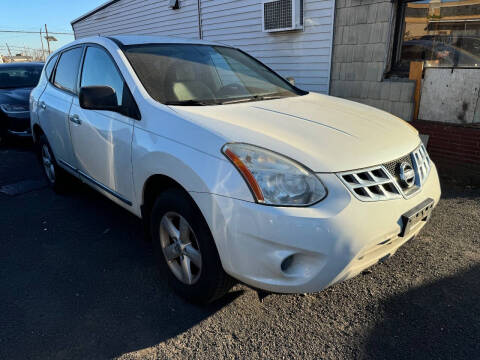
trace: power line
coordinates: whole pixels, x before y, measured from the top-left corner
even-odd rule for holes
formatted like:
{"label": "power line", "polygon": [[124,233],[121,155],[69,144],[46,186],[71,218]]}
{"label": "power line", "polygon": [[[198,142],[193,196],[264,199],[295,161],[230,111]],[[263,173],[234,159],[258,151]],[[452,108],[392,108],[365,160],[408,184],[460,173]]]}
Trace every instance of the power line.
{"label": "power line", "polygon": [[[39,34],[39,32],[37,31],[33,31],[15,30],[0,30],[0,33],[15,33],[34,34]],[[49,30],[49,34],[62,35],[74,35],[73,33],[63,32],[50,32]]]}
{"label": "power line", "polygon": [[[8,46],[12,49],[18,49],[22,50],[25,49],[25,46],[18,46],[10,45]],[[39,48],[36,48],[27,46],[26,48],[29,49],[35,50],[39,50]],[[3,50],[7,49],[5,45],[0,45],[0,50],[4,49]]]}

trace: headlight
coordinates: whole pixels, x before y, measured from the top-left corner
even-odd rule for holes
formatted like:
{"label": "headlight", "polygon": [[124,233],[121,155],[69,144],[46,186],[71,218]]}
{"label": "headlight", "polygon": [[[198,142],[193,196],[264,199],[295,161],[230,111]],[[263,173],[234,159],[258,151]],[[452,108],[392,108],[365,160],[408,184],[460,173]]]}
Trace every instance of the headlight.
{"label": "headlight", "polygon": [[1,103],[0,108],[6,113],[24,112],[29,111],[29,107],[28,104],[23,105],[21,104],[2,104]]}
{"label": "headlight", "polygon": [[249,186],[258,203],[281,206],[307,206],[315,203],[321,200],[327,195],[327,191],[317,176],[303,166],[288,158],[268,150],[251,145],[239,143],[227,144],[221,149],[225,156],[229,159],[242,175]]}

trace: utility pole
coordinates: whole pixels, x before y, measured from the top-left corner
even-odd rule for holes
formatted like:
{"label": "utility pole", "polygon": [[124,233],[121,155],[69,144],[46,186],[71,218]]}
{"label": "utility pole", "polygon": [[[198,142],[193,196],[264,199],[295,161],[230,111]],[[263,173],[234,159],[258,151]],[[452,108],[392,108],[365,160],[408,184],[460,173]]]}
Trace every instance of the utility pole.
{"label": "utility pole", "polygon": [[6,43],[6,45],[10,58],[12,55],[10,49],[8,45],[8,43]]}
{"label": "utility pole", "polygon": [[42,28],[40,28],[40,33],[41,47],[42,51],[41,56],[43,59],[44,62],[45,60],[45,55],[43,42],[42,33]]}
{"label": "utility pole", "polygon": [[45,24],[46,40],[47,40],[48,52],[49,56],[51,54],[49,41],[49,37],[48,33],[47,24]]}

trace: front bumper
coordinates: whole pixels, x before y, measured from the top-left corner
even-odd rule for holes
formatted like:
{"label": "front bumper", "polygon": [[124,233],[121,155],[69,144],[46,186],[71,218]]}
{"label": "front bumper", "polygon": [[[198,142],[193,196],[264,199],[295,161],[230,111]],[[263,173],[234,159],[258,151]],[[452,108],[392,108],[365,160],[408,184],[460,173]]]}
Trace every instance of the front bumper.
{"label": "front bumper", "polygon": [[225,271],[234,277],[254,287],[281,293],[316,292],[334,283],[348,279],[387,256],[394,254],[398,248],[418,233],[426,222],[420,222],[404,236],[399,236],[402,225],[401,216],[427,198],[432,198],[437,205],[441,192],[437,171],[434,165],[420,192],[411,198],[372,202],[363,202],[355,199],[334,174],[320,174],[321,179],[330,192],[325,200],[311,207],[301,208],[272,207],[215,195],[202,193],[191,193],[205,217],[214,237]]}
{"label": "front bumper", "polygon": [[21,112],[14,112],[6,114],[4,113],[0,113],[0,119],[1,125],[10,135],[21,136],[31,136],[30,115],[29,111]]}

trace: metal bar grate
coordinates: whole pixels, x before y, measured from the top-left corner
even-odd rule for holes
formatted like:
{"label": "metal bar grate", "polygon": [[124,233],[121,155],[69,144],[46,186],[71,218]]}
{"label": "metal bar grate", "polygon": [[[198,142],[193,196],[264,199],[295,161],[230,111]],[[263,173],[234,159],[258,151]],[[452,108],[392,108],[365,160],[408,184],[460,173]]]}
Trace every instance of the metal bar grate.
{"label": "metal bar grate", "polygon": [[[431,161],[424,145],[422,144],[410,154],[404,156],[394,161],[381,165],[370,168],[338,173],[336,174],[355,197],[362,201],[376,201],[396,199],[403,197],[408,198],[418,192],[428,177],[432,166]],[[412,186],[405,185],[400,178],[400,164],[406,163],[413,167],[415,174],[415,184]]]}

